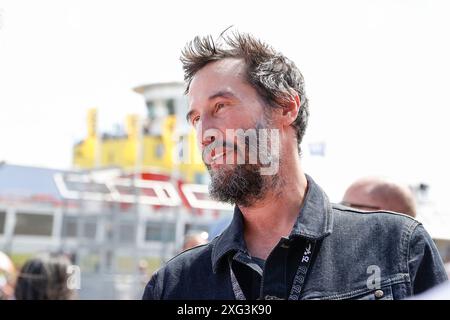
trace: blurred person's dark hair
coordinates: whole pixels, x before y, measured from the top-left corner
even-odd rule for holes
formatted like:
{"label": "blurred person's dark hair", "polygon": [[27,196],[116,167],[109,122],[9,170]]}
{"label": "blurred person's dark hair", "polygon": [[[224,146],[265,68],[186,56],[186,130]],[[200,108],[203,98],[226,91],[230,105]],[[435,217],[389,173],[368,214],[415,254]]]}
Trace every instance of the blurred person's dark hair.
{"label": "blurred person's dark hair", "polygon": [[67,271],[68,267],[71,263],[67,256],[59,254],[40,254],[35,257],[30,259],[25,262],[20,271],[17,278],[15,290],[15,298],[18,300],[68,300],[74,298],[74,292],[68,286],[69,275]]}
{"label": "blurred person's dark hair", "polygon": [[195,74],[209,63],[228,58],[242,59],[245,63],[247,68],[247,80],[256,90],[267,106],[277,108],[294,99],[296,93],[300,98],[300,106],[297,118],[292,124],[296,131],[298,150],[306,129],[309,115],[308,100],[305,95],[304,80],[303,76],[295,63],[267,44],[247,33],[232,32],[230,36],[225,30],[216,41],[211,36],[196,37],[185,46],[180,59],[183,65],[184,73],[184,78],[187,84],[186,93],[188,93],[191,82]]}

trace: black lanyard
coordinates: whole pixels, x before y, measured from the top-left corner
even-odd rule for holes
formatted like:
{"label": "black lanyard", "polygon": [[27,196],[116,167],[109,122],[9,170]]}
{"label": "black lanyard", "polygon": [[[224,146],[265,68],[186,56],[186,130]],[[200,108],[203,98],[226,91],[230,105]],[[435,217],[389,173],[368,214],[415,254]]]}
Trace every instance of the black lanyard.
{"label": "black lanyard", "polygon": [[[304,249],[303,254],[295,275],[289,296],[287,300],[299,300],[300,294],[304,284],[307,272],[310,266],[311,261],[315,246],[315,242],[307,239]],[[229,263],[231,282],[233,290],[236,300],[246,300],[245,296],[232,269],[232,258],[230,258]]]}

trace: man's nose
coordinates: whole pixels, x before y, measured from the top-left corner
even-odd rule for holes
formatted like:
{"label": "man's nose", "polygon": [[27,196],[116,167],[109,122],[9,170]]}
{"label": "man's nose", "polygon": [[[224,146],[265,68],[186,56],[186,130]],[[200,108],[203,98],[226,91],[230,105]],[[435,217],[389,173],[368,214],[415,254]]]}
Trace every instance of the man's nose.
{"label": "man's nose", "polygon": [[215,138],[214,136],[210,136],[208,137],[204,137],[202,142],[202,146],[206,147],[207,146],[213,142],[214,142]]}
{"label": "man's nose", "polygon": [[202,135],[200,138],[201,144],[203,148],[208,146],[209,145],[213,142],[214,142],[216,138],[214,134],[213,134],[210,132],[214,130],[208,129],[210,130],[205,130],[201,132],[201,136]]}
{"label": "man's nose", "polygon": [[200,143],[202,148],[204,148],[208,146],[220,137],[220,131],[217,127],[217,123],[214,122],[214,119],[212,119],[206,115],[202,119],[201,123],[199,127],[197,127],[197,132],[198,138],[197,142],[198,140]]}

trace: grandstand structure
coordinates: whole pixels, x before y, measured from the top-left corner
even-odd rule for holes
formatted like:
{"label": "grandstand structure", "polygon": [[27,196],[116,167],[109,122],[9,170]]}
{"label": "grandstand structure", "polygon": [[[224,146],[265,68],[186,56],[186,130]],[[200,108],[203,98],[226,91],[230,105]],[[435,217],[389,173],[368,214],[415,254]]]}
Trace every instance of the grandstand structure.
{"label": "grandstand structure", "polygon": [[[81,269],[82,279],[81,298],[138,298],[145,280],[154,269],[178,253],[181,249],[185,234],[195,230],[207,231],[214,222],[231,215],[233,206],[209,200],[207,185],[186,183],[163,174],[147,172],[130,173],[120,168],[105,168],[96,170],[66,171],[3,164],[0,169],[0,250],[7,252],[16,260],[41,252],[60,252],[68,254]],[[151,267],[145,274],[139,267],[145,260]]]}

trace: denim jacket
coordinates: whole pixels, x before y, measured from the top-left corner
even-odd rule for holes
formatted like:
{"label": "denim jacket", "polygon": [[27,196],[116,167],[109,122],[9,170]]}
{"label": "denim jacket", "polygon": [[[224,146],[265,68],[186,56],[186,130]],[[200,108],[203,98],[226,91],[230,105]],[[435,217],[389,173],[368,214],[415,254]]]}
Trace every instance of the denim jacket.
{"label": "denim jacket", "polygon": [[[434,243],[422,225],[411,217],[398,213],[382,211],[365,212],[330,203],[326,195],[311,177],[307,176],[308,186],[303,206],[289,237],[282,238],[267,259],[263,269],[257,266],[248,253],[243,236],[243,216],[236,205],[232,222],[224,232],[209,243],[186,251],[173,258],[164,266],[154,273],[144,291],[143,299],[236,299],[236,292],[232,285],[230,268],[234,270],[238,282],[243,289],[246,298],[255,299],[287,299],[302,253],[304,241],[313,241],[315,245],[299,299],[402,299],[422,292],[448,279],[443,264]],[[257,297],[250,295],[251,288],[257,281]]]}

